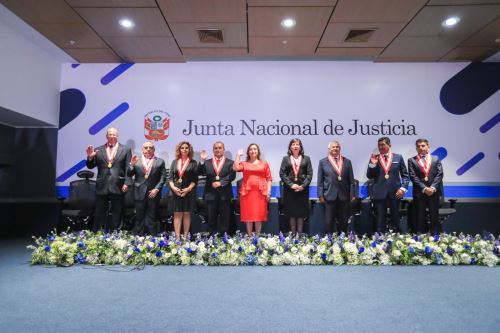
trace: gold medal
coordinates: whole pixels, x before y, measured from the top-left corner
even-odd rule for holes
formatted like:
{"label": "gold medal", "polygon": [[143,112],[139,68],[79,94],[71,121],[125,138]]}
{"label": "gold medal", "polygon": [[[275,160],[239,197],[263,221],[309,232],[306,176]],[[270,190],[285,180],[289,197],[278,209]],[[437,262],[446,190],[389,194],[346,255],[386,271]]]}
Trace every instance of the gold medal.
{"label": "gold medal", "polygon": [[179,178],[178,181],[180,183],[182,183],[182,178]]}
{"label": "gold medal", "polygon": [[218,175],[215,177],[216,181],[219,181],[220,179],[220,177]]}
{"label": "gold medal", "polygon": [[108,163],[107,167],[108,165],[108,168],[112,168],[112,163],[110,163],[112,162]]}
{"label": "gold medal", "polygon": [[337,179],[339,180],[337,181],[339,181],[343,180],[342,179],[341,175],[340,177],[339,175]]}
{"label": "gold medal", "polygon": [[423,178],[425,179],[423,180],[428,181],[429,180],[427,176]]}
{"label": "gold medal", "polygon": [[389,179],[389,175],[387,173],[385,176],[385,179]]}
{"label": "gold medal", "polygon": [[148,179],[149,175],[147,173],[145,176],[145,179]]}
{"label": "gold medal", "polygon": [[296,177],[295,176],[294,181],[298,181],[298,178]]}

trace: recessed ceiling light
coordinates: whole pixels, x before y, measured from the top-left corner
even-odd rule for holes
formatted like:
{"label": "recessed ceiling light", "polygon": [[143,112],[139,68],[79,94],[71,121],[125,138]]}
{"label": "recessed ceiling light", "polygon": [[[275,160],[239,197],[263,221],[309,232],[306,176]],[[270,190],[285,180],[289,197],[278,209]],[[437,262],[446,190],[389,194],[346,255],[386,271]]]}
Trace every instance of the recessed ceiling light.
{"label": "recessed ceiling light", "polygon": [[500,43],[500,38],[498,38],[496,39],[495,40],[496,43]]}
{"label": "recessed ceiling light", "polygon": [[289,42],[286,40],[284,40],[283,39],[282,44],[286,44]]}
{"label": "recessed ceiling light", "polygon": [[123,27],[129,29],[133,28],[135,25],[133,21],[129,19],[125,18],[119,20],[119,24]]}
{"label": "recessed ceiling light", "polygon": [[451,27],[457,24],[460,20],[458,17],[450,17],[443,21],[443,25],[447,27]]}
{"label": "recessed ceiling light", "polygon": [[74,40],[70,40],[69,43],[69,44],[74,45],[76,42]]}
{"label": "recessed ceiling light", "polygon": [[290,28],[296,25],[296,21],[292,18],[286,18],[281,21],[281,25],[286,28]]}

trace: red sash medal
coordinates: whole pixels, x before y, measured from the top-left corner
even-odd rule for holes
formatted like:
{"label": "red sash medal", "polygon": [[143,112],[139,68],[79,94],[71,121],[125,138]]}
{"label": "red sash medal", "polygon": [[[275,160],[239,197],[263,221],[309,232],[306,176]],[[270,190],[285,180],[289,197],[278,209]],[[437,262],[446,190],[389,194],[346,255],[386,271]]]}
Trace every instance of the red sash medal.
{"label": "red sash medal", "polygon": [[393,157],[393,153],[389,153],[389,155],[386,163],[385,159],[384,159],[382,154],[380,154],[378,158],[381,165],[385,173],[385,179],[389,179],[389,171],[392,164]]}
{"label": "red sash medal", "polygon": [[180,158],[177,162],[177,169],[179,176],[178,182],[181,183],[182,183],[182,178],[190,162],[190,160],[189,158],[183,163],[181,159]]}
{"label": "red sash medal", "polygon": [[145,174],[145,179],[148,179],[149,175],[155,160],[155,158],[154,156],[150,159],[145,158],[144,154],[142,157],[143,170]]}
{"label": "red sash medal", "polygon": [[425,165],[423,159],[418,155],[416,156],[417,158],[418,163],[421,169],[424,174],[425,175],[424,180],[427,181],[429,180],[428,175],[430,171],[432,162],[432,158],[429,157],[429,154],[426,154],[425,161]]}
{"label": "red sash medal", "polygon": [[292,167],[294,175],[294,181],[297,182],[298,180],[298,176],[302,159],[302,155],[298,155],[300,156],[296,159],[291,155],[290,156],[290,160]]}
{"label": "red sash medal", "polygon": [[108,168],[111,168],[113,164],[114,159],[116,156],[117,151],[118,147],[118,143],[112,148],[110,148],[108,144],[106,147],[106,152],[108,163]]}
{"label": "red sash medal", "polygon": [[337,178],[340,182],[342,179],[341,175],[343,166],[343,159],[340,154],[338,158],[339,162],[339,163],[336,162],[334,158],[330,155],[328,155],[328,159],[333,168],[336,172],[338,176]]}
{"label": "red sash medal", "polygon": [[216,181],[218,181],[220,180],[220,176],[219,175],[223,166],[225,161],[225,157],[224,157],[218,161],[214,157],[212,160],[212,164],[215,172],[216,174],[216,178],[215,176]]}

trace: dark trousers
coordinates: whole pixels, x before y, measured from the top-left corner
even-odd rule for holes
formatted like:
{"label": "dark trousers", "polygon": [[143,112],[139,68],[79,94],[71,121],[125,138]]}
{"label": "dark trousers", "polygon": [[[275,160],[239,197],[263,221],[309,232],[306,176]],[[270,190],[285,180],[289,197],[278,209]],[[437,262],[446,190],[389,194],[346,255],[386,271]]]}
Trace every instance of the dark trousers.
{"label": "dark trousers", "polygon": [[211,233],[216,233],[223,234],[229,230],[230,221],[231,205],[230,200],[221,200],[219,197],[214,200],[207,200],[208,216],[208,223],[209,229]]}
{"label": "dark trousers", "polygon": [[376,232],[386,232],[387,230],[386,226],[387,210],[387,206],[389,206],[390,212],[390,221],[391,219],[390,227],[393,231],[398,232],[400,231],[400,217],[399,212],[400,200],[395,198],[389,197],[385,199],[380,199],[373,200],[377,215],[376,224]]}
{"label": "dark trousers", "polygon": [[[348,200],[344,201],[337,199],[333,201],[325,201],[325,228],[327,233],[337,232],[343,232],[347,233],[347,228],[349,213],[349,208],[350,208]],[[336,220],[338,221],[338,227],[336,222]]]}
{"label": "dark trousers", "polygon": [[439,195],[435,192],[431,197],[427,196],[416,198],[414,198],[415,207],[416,211],[416,233],[423,233],[427,232],[426,223],[426,208],[430,209],[429,210],[430,222],[430,233],[441,233],[441,225],[439,222]]}
{"label": "dark trousers", "polygon": [[[96,232],[100,230],[110,231],[119,229],[121,225],[123,210],[124,195],[120,194],[110,194],[106,195],[96,195],[95,210],[95,215],[94,222],[93,231]],[[108,224],[108,211],[112,215],[110,224]],[[111,210],[109,210],[109,203],[111,203]]]}
{"label": "dark trousers", "polygon": [[146,194],[146,198],[142,200],[136,200],[134,204],[135,204],[136,216],[133,230],[131,231],[135,234],[141,235],[145,233],[149,235],[157,235],[158,233],[157,211],[159,203],[160,196],[158,195],[153,199],[148,198]]}

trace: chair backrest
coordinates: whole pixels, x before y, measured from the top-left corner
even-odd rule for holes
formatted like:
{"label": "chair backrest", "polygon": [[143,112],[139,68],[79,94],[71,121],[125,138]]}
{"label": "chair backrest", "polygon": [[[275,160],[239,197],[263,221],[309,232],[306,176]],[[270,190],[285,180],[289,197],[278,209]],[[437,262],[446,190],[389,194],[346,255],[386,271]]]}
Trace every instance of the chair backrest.
{"label": "chair backrest", "polygon": [[237,198],[239,198],[240,194],[240,190],[243,180],[244,179],[240,179],[236,182],[237,194]]}
{"label": "chair backrest", "polygon": [[131,187],[129,187],[129,189],[126,193],[124,199],[124,208],[132,208],[135,206],[134,203],[135,200],[134,195],[134,189]]}
{"label": "chair backrest", "polygon": [[70,192],[68,200],[68,209],[93,209],[95,205],[96,182],[93,180],[77,180],[70,182]]}
{"label": "chair backrest", "polygon": [[350,191],[350,198],[355,197],[355,198],[359,198],[359,180],[355,179],[354,178],[354,182],[351,186]]}
{"label": "chair backrest", "polygon": [[371,198],[373,195],[373,191],[374,181],[373,179],[369,179],[365,184],[367,187],[368,196]]}

